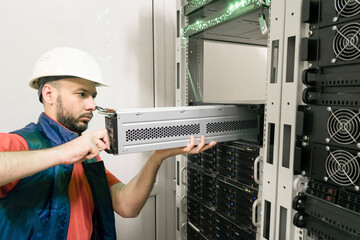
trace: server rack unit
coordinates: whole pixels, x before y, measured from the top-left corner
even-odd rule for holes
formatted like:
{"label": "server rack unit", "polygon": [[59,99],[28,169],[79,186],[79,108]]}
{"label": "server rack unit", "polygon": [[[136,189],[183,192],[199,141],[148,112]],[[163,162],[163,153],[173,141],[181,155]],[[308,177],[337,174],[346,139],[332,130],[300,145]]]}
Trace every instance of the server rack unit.
{"label": "server rack unit", "polygon": [[260,121],[263,111],[255,106],[218,105],[212,106],[170,107],[156,108],[132,109],[117,111],[106,116],[106,126],[109,132],[111,149],[112,154],[123,154],[161,149],[187,146],[190,136],[195,136],[195,145],[199,142],[201,136],[205,136],[208,144],[211,140],[220,142],[241,139],[257,139],[262,130]]}
{"label": "server rack unit", "polygon": [[[252,44],[268,44],[268,57],[267,96],[264,122],[264,141],[260,153],[264,160],[260,168],[262,173],[257,200],[261,202],[261,215],[260,226],[255,237],[262,239],[360,239],[359,189],[360,185],[360,133],[359,129],[360,79],[359,65],[360,61],[360,2],[356,0],[272,0],[270,11],[270,34],[267,43],[252,41],[252,36],[243,41]],[[244,180],[232,178],[236,167],[217,150],[196,156],[190,157],[187,165],[184,159],[178,160],[180,173],[185,173],[188,167],[188,177],[182,176],[178,194],[180,210],[185,208],[178,215],[179,228],[188,229],[188,239],[252,239],[251,235],[235,235],[232,229],[255,230],[242,219],[241,224],[232,217],[236,212],[229,201],[229,191],[242,192],[236,188],[244,185]],[[242,26],[235,20],[243,15],[262,12],[261,7],[250,7],[239,10],[242,6],[238,5],[239,15],[226,18],[222,14],[227,1],[188,1],[188,5],[178,1],[178,14],[183,10],[187,18],[179,17],[180,25],[188,39],[185,49],[181,48],[181,37],[177,38],[178,44],[178,73],[179,93],[185,87],[187,95],[181,95],[177,100],[182,103],[197,102],[201,96],[202,72],[198,70],[203,63],[201,58],[203,49],[202,39],[212,39],[223,41],[242,42],[234,36]],[[196,77],[196,81],[182,82],[187,72]],[[242,3],[251,5],[255,1],[244,1]],[[232,33],[223,38],[221,32]],[[187,70],[183,63],[183,58],[189,65]],[[256,190],[256,184],[248,187]],[[196,87],[190,88],[192,82]]]}
{"label": "server rack unit", "polygon": [[[177,157],[177,178],[176,182],[177,212],[176,218],[177,226],[177,232],[176,239],[260,239],[262,234],[262,181],[263,137],[265,132],[259,131],[255,139],[246,138],[236,141],[222,143],[211,149],[196,156],[191,155],[187,158]],[[268,46],[268,36],[261,33],[259,21],[259,15],[268,18],[268,10],[267,1],[250,0],[234,1],[210,0],[200,1],[190,0],[186,2],[177,0],[177,39],[176,92],[176,104],[180,106],[205,104],[202,99],[204,54],[204,40],[248,44],[262,46]],[[259,129],[263,130],[264,120],[264,101],[258,102],[237,103],[257,108],[259,112]],[[271,183],[276,185],[276,180]],[[271,225],[269,220],[267,225]]]}
{"label": "server rack unit", "polygon": [[[258,165],[260,162],[259,147],[246,144],[242,142],[225,142],[205,152],[194,156],[188,155],[187,194],[188,224],[206,239],[257,239],[257,234],[256,227],[260,225],[257,212],[260,201],[258,198],[259,192],[259,169]],[[189,234],[187,239],[191,239]]]}
{"label": "server rack unit", "polygon": [[293,207],[297,212],[294,217],[294,224],[307,230],[307,236],[322,239],[360,239],[360,150],[360,107],[360,17],[360,1],[340,1],[313,0],[302,2],[302,22],[309,26],[310,36],[301,40],[301,60],[309,62],[308,68],[302,72],[302,81],[305,86],[302,96],[304,105],[298,107],[297,120],[297,145],[295,153],[296,163],[295,173],[303,175],[308,181],[306,190],[295,197],[293,201]]}

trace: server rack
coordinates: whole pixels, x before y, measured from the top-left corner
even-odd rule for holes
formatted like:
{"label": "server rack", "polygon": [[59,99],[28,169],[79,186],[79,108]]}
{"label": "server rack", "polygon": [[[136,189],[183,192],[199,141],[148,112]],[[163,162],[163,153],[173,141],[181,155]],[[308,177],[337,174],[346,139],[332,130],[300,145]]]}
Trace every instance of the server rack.
{"label": "server rack", "polygon": [[[359,126],[359,86],[360,30],[359,26],[360,2],[356,0],[301,0],[272,0],[268,16],[270,20],[270,33],[267,40],[268,56],[267,93],[264,126],[264,139],[260,154],[264,160],[261,169],[262,174],[259,187],[261,216],[255,238],[264,239],[360,239],[359,190],[359,146],[360,131]],[[231,236],[236,239],[252,239],[247,235],[235,235],[231,230],[234,226],[249,230],[250,228],[233,221],[228,215],[235,214],[235,210],[225,204],[229,191],[237,190],[236,186],[244,184],[243,179],[237,183],[233,183],[234,165],[216,149],[216,154],[205,153],[197,157],[191,157],[188,163],[183,159],[177,159],[185,174],[188,167],[188,177],[184,174],[177,193],[182,200],[182,207],[188,205],[188,211],[181,211],[177,218],[184,228],[188,230],[188,239],[227,239]],[[189,18],[179,17],[179,22],[189,38],[185,48],[181,48],[181,37],[177,38],[178,46],[178,79],[185,79],[186,69],[183,62],[189,63],[189,72],[197,77],[195,92],[185,83],[185,93],[176,99],[182,104],[197,101],[201,95],[202,73],[197,70],[203,63],[201,58],[203,49],[201,39],[213,39],[221,41],[238,41],[230,35],[223,39],[219,33],[221,26],[228,26],[236,33],[240,24],[231,21],[243,14],[256,13],[256,6],[238,11],[239,15],[222,18],[212,26],[211,15],[215,12],[221,16],[221,8],[228,1],[188,1],[188,5],[178,1],[178,10],[184,9],[184,14]],[[218,216],[223,220],[222,228],[216,226]],[[223,235],[216,235],[217,229],[222,229]],[[254,2],[243,0],[244,6]],[[213,162],[214,154],[221,157]],[[251,40],[247,40],[247,44],[255,44]],[[202,21],[195,20],[199,17],[203,17]],[[203,187],[209,191],[202,192]],[[259,1],[260,5],[267,1]],[[216,190],[210,191],[213,186]],[[200,57],[194,58],[192,54]]]}
{"label": "server rack", "polygon": [[[177,228],[176,239],[260,239],[263,231],[263,214],[264,210],[262,197],[264,145],[264,136],[267,134],[262,131],[258,133],[257,139],[241,139],[237,141],[222,143],[211,149],[196,156],[176,157],[177,172],[176,187],[177,208],[176,215]],[[204,60],[204,40],[211,40],[264,46],[268,46],[268,36],[261,33],[259,22],[259,14],[266,18],[269,18],[268,4],[263,0],[263,6],[259,0],[237,1],[218,1],[214,0],[196,1],[183,1],[178,0],[177,4],[176,73],[176,104],[180,106],[204,104],[202,94],[204,74],[203,70]],[[263,129],[265,118],[264,101],[255,102],[237,103],[258,109],[259,115],[259,128]],[[269,181],[274,189],[268,190],[275,199],[276,179]],[[266,224],[268,229],[273,228],[273,225],[269,219]],[[269,151],[274,149],[274,139],[271,140]],[[273,133],[278,140],[278,135],[272,127]],[[275,210],[268,208],[269,214]]]}
{"label": "server rack", "polygon": [[306,26],[310,34],[302,38],[300,48],[302,53],[300,59],[308,65],[300,72],[304,90],[298,89],[298,95],[302,96],[303,104],[298,106],[297,113],[295,161],[295,174],[302,174],[306,179],[307,188],[293,199],[293,207],[296,211],[292,222],[296,225],[306,230],[308,238],[329,239],[360,239],[360,213],[359,209],[360,185],[359,176],[360,172],[359,137],[360,131],[358,127],[359,120],[360,84],[359,58],[360,54],[359,48],[360,30],[359,26],[360,14],[360,1],[330,1],[318,0],[316,1],[302,1],[302,13],[301,24]]}

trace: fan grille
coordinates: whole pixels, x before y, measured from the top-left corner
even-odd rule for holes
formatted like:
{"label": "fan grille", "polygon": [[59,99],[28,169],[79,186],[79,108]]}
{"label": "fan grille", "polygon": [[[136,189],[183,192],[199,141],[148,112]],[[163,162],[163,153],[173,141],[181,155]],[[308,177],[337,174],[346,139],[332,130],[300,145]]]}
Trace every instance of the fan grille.
{"label": "fan grille", "polygon": [[335,27],[333,29],[337,31],[333,43],[333,48],[335,55],[335,59],[339,58],[345,61],[350,61],[356,59],[360,57],[360,24],[358,23],[351,23],[344,26],[339,30]]}
{"label": "fan grille", "polygon": [[327,125],[327,129],[331,139],[332,139],[338,143],[342,144],[346,144],[357,143],[357,140],[360,136],[360,120],[359,116],[360,112],[356,113],[351,110],[347,109],[339,109],[334,112],[331,111],[331,114],[328,120]]}
{"label": "fan grille", "polygon": [[352,17],[360,13],[360,4],[358,1],[354,0],[335,0],[334,4],[335,6],[336,12],[340,15],[344,17]]}
{"label": "fan grille", "polygon": [[346,151],[342,150],[337,150],[329,153],[331,154],[327,157],[325,165],[327,174],[331,179],[333,181],[337,184],[343,186],[355,185],[359,178],[360,172],[359,161],[357,157]]}

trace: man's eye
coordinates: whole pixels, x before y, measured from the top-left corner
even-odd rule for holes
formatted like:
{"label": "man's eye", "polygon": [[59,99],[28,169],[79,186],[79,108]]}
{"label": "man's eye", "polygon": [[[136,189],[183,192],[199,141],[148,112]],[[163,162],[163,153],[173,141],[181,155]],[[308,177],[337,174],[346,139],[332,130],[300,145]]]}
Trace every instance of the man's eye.
{"label": "man's eye", "polygon": [[85,93],[78,93],[79,96],[84,97],[85,95]]}

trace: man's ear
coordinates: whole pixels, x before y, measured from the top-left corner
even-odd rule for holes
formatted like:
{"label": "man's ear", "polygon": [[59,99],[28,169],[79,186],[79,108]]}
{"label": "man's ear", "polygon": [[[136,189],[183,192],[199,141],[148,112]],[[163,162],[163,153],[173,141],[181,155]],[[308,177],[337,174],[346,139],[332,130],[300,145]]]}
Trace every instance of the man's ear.
{"label": "man's ear", "polygon": [[42,92],[42,96],[44,104],[46,101],[49,104],[54,104],[57,98],[57,93],[58,95],[57,89],[53,86],[49,84],[45,84],[43,87]]}

